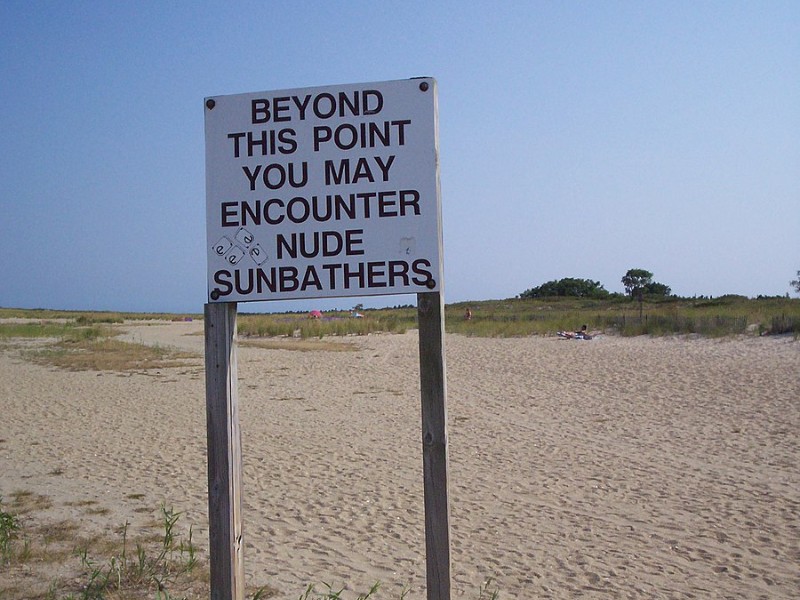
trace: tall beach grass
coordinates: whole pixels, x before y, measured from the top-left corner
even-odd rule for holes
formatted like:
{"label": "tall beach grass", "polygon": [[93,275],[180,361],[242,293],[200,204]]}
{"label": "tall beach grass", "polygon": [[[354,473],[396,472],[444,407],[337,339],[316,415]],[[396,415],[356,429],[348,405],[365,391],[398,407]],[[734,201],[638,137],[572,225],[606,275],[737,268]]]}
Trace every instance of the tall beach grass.
{"label": "tall beach grass", "polygon": [[[559,331],[575,331],[585,324],[590,331],[624,336],[694,334],[710,337],[733,335],[791,334],[800,335],[800,299],[776,298],[749,299],[738,296],[726,296],[715,299],[669,299],[658,301],[645,301],[642,306],[626,298],[615,298],[600,300],[569,298],[535,299],[517,299],[453,304],[446,308],[446,331],[467,335],[495,337],[538,335],[552,335]],[[464,318],[468,307],[471,312],[471,319]]]}
{"label": "tall beach grass", "polygon": [[[445,308],[447,332],[479,337],[515,337],[535,335],[554,335],[557,331],[576,330],[585,324],[590,331],[624,336],[690,334],[713,337],[737,335],[789,334],[800,337],[800,298],[769,297],[753,299],[731,295],[717,298],[681,298],[647,299],[641,305],[623,296],[613,296],[602,300],[583,298],[506,299],[448,304]],[[417,327],[417,310],[413,307],[362,310],[360,318],[346,310],[326,312],[321,318],[313,318],[307,313],[258,314],[246,312],[247,304],[241,303],[238,321],[238,333],[245,338],[281,337],[320,338],[327,336],[365,335],[378,332],[401,333]],[[0,324],[0,339],[12,337],[99,337],[103,327],[120,327],[119,323],[134,320],[163,320],[178,321],[201,318],[196,315],[110,313],[8,309],[0,309],[0,318],[9,321]],[[36,322],[13,322],[11,318],[32,320]],[[467,308],[471,313],[471,319],[465,319]]]}

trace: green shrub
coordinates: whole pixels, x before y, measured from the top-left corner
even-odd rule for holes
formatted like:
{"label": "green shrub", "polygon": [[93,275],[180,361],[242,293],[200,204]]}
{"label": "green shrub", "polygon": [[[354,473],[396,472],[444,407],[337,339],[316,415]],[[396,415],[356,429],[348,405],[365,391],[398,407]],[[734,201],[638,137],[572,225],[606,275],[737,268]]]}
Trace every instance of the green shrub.
{"label": "green shrub", "polygon": [[[0,509],[0,559],[5,563],[10,562],[12,555],[12,542],[16,537],[20,528],[18,519],[15,515]],[[0,497],[0,505],[2,502],[2,497]]]}

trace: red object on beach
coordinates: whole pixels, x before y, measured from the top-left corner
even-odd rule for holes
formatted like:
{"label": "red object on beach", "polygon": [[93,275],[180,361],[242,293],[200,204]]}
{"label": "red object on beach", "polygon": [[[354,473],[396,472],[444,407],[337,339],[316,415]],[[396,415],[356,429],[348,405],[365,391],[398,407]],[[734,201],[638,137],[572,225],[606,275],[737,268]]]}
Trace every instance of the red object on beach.
{"label": "red object on beach", "polygon": [[322,315],[321,311],[317,310],[313,310],[311,311],[310,312],[310,317],[313,318],[318,318],[316,319],[322,318],[323,315]]}

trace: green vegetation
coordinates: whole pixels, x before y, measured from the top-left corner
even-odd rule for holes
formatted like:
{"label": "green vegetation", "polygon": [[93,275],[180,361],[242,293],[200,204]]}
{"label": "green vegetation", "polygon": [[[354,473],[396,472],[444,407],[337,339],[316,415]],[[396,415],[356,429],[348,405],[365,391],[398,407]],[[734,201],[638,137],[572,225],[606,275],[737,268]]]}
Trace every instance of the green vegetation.
{"label": "green vegetation", "polygon": [[94,599],[101,600],[116,591],[118,597],[123,598],[125,590],[153,590],[157,598],[170,599],[169,587],[178,586],[181,579],[191,574],[198,564],[195,547],[192,540],[192,528],[190,527],[187,541],[176,538],[175,527],[181,514],[162,505],[161,509],[164,531],[161,542],[151,554],[143,542],[136,543],[135,554],[129,554],[128,523],[123,526],[121,548],[106,561],[97,562],[91,557],[89,545],[77,547],[74,553],[78,556],[85,580],[79,598],[87,600]]}
{"label": "green vegetation", "polygon": [[[25,350],[25,355],[35,362],[72,370],[115,371],[119,372],[150,369],[158,369],[176,366],[186,366],[188,359],[197,359],[196,355],[169,348],[127,342],[113,338],[120,332],[108,324],[100,324],[93,313],[77,314],[74,319],[51,321],[19,321],[0,322],[0,341],[4,340],[8,343],[20,339],[37,339],[43,342]],[[30,311],[34,315],[40,311]],[[28,316],[21,318],[36,318]]]}
{"label": "green vegetation", "polygon": [[356,345],[346,342],[340,342],[322,339],[269,338],[267,339],[250,339],[240,340],[239,346],[257,348],[272,350],[284,350],[304,352],[322,351],[327,352],[350,352],[359,350]]}
{"label": "green vegetation", "polygon": [[195,314],[145,313],[112,312],[104,311],[74,311],[43,309],[30,309],[4,308],[0,307],[0,319],[28,319],[70,321],[81,321],[77,324],[85,325],[99,323],[122,323],[127,320],[139,321],[150,320],[165,320],[178,321],[196,318],[202,318],[202,315]]}
{"label": "green vegetation", "polygon": [[[449,304],[445,309],[447,332],[480,337],[516,337],[532,335],[552,335],[561,330],[574,330],[586,323],[591,331],[627,336],[644,335],[696,334],[713,337],[743,334],[754,335],[792,333],[800,336],[800,299],[774,298],[749,299],[741,296],[724,296],[716,299],[704,298],[684,299],[643,295],[641,304],[621,295],[610,295],[604,298],[575,297],[523,298]],[[319,337],[333,335],[361,335],[374,332],[402,332],[416,327],[416,307],[363,311],[364,318],[351,318],[347,312],[326,314],[323,319],[310,319],[305,315],[241,315],[238,322],[239,332],[244,340],[270,336]],[[465,319],[467,308],[473,313],[469,320]]]}
{"label": "green vegetation", "polygon": [[41,322],[31,321],[29,322],[9,322],[0,324],[0,339],[17,338],[45,338],[74,339],[81,336],[85,339],[100,337],[102,331],[97,327],[76,327],[77,321],[63,322],[45,321]]}
{"label": "green vegetation", "polygon": [[[344,588],[340,588],[339,590],[335,590],[333,586],[326,583],[321,584],[326,588],[323,592],[317,592],[315,584],[311,584],[307,587],[304,593],[300,596],[299,600],[343,600],[343,596]],[[370,590],[357,596],[356,600],[367,600],[377,592],[380,587],[380,582],[373,584]],[[401,596],[401,600],[406,597],[405,591]]]}
{"label": "green vegetation", "polygon": [[[520,298],[449,304],[445,309],[447,332],[479,337],[516,337],[534,335],[552,335],[561,330],[575,330],[585,323],[590,331],[627,336],[644,335],[694,334],[717,337],[729,335],[800,334],[800,298],[776,297],[749,298],[733,295],[711,298],[681,298],[670,296],[643,294],[641,300],[616,293],[602,297],[576,297]],[[36,322],[0,322],[0,342],[13,338],[53,338],[46,349],[31,351],[31,358],[66,368],[106,370],[131,370],[185,365],[187,359],[198,358],[175,350],[128,343],[111,339],[117,325],[96,324],[96,313],[74,313],[71,320]],[[358,319],[349,311],[333,311],[313,319],[306,313],[259,314],[239,313],[238,330],[241,344],[288,350],[350,350],[346,345],[329,346],[313,340],[329,336],[365,335],[378,332],[401,333],[416,327],[417,310],[412,306],[394,308],[362,310]],[[34,318],[39,311],[15,311],[19,318]],[[280,343],[265,338],[279,338],[288,338]],[[465,319],[466,309],[471,310],[472,318]]]}
{"label": "green vegetation", "polygon": [[645,295],[660,296],[669,296],[671,292],[669,286],[653,281],[653,273],[643,269],[629,269],[621,280],[625,288],[625,293],[633,298],[640,299]]}
{"label": "green vegetation", "polygon": [[[4,564],[9,562],[11,557],[11,544],[16,539],[19,529],[19,523],[17,517],[10,513],[0,509],[0,564]],[[0,507],[2,504],[2,497],[0,497]]]}
{"label": "green vegetation", "polygon": [[44,348],[27,351],[27,355],[35,362],[72,370],[84,370],[126,372],[182,366],[189,364],[186,360],[199,358],[197,355],[169,348],[122,341],[105,337],[95,339],[62,339]]}
{"label": "green vegetation", "polygon": [[237,319],[239,336],[249,337],[284,336],[306,338],[320,338],[325,336],[364,335],[377,332],[402,333],[411,328],[416,327],[416,309],[411,308],[403,309],[385,309],[364,311],[361,318],[352,317],[350,311],[336,311],[327,313],[320,318],[311,318],[307,313],[271,314],[240,314]]}
{"label": "green vegetation", "polygon": [[570,297],[605,298],[609,296],[609,292],[599,282],[586,279],[572,278],[564,278],[559,280],[550,281],[521,293],[520,297],[524,299],[558,297]]}
{"label": "green vegetation", "polygon": [[[562,330],[574,330],[586,323],[590,331],[627,336],[645,335],[697,334],[713,337],[742,334],[755,335],[793,333],[796,337],[800,335],[800,299],[776,298],[749,299],[739,296],[725,296],[714,299],[649,298],[645,296],[641,305],[628,298],[613,297],[603,300],[572,298],[553,298],[536,300],[520,299],[474,303],[463,303],[447,306],[447,331],[469,335],[495,337],[535,335],[550,335]],[[462,316],[468,306],[472,311],[472,319],[466,321]]]}

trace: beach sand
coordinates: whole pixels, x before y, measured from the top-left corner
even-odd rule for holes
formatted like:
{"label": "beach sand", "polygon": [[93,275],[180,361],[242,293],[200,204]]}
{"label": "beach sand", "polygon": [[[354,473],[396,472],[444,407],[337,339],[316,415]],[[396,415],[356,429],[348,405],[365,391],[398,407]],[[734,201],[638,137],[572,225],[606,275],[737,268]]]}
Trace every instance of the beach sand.
{"label": "beach sand", "polygon": [[[547,337],[488,339],[447,335],[446,343],[453,598],[477,599],[480,583],[492,576],[502,598],[798,598],[800,592],[800,344],[787,337],[708,339],[601,336],[588,342]],[[273,350],[244,346],[239,347],[239,391],[244,469],[243,508],[247,582],[279,589],[278,599],[296,599],[310,582],[328,582],[364,593],[376,581],[384,582],[379,598],[398,598],[406,585],[409,599],[425,597],[423,496],[417,331],[345,338],[355,352]],[[161,502],[183,513],[181,524],[193,524],[195,541],[207,549],[206,428],[202,322],[125,324],[126,339],[193,350],[199,358],[182,367],[128,373],[67,371],[30,363],[15,345],[0,346],[0,497],[22,490],[50,498],[38,519],[76,519],[83,531],[115,531],[128,520],[133,531],[147,524]]]}

